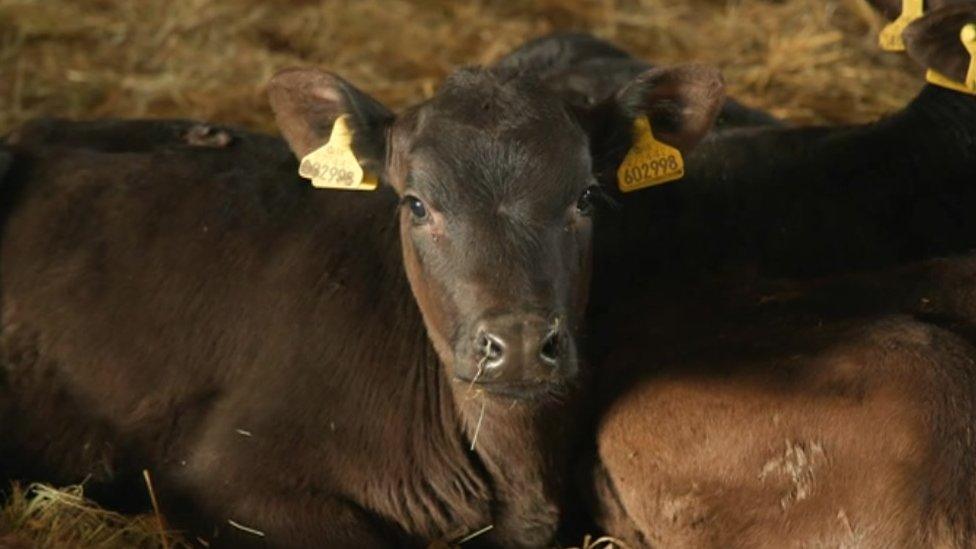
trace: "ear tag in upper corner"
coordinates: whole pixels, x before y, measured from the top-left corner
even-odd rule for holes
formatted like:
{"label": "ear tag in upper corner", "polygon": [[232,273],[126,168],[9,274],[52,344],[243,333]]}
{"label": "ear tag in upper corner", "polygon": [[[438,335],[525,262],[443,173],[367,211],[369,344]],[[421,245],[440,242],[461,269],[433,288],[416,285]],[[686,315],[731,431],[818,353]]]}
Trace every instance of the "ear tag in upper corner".
{"label": "ear tag in upper corner", "polygon": [[923,15],[923,0],[902,0],[902,11],[899,17],[884,27],[879,36],[879,43],[882,49],[888,51],[905,51],[906,48],[902,36],[903,31],[914,21]]}
{"label": "ear tag in upper corner", "polygon": [[926,76],[926,80],[930,83],[956,91],[973,95],[976,95],[976,23],[969,23],[963,27],[960,36],[962,43],[970,55],[970,61],[966,77],[963,83],[957,82],[951,79],[939,72],[933,69],[928,70]]}
{"label": "ear tag in upper corner", "polygon": [[320,188],[371,191],[376,189],[378,184],[376,176],[364,172],[352,150],[352,135],[347,122],[347,116],[343,115],[335,120],[329,140],[325,145],[307,154],[300,162],[299,175],[312,181],[313,187]]}
{"label": "ear tag in upper corner", "polygon": [[683,158],[679,150],[654,138],[647,116],[641,116],[635,119],[633,128],[634,138],[633,144],[617,171],[618,188],[623,192],[629,192],[661,184],[679,179],[684,176],[684,165]]}

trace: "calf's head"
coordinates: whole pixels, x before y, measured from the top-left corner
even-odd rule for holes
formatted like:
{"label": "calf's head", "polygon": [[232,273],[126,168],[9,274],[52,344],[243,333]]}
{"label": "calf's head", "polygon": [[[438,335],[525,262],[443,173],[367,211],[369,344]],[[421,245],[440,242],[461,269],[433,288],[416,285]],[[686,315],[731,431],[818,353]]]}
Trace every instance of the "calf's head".
{"label": "calf's head", "polygon": [[601,182],[596,174],[613,172],[624,150],[606,150],[612,135],[629,137],[634,118],[647,115],[660,138],[687,152],[711,126],[724,97],[718,72],[698,66],[651,70],[634,80],[609,101],[595,106],[568,105],[532,76],[501,69],[463,69],[450,76],[434,96],[397,116],[335,74],[313,69],[285,70],[274,77],[268,91],[281,130],[299,159],[327,142],[335,120],[344,114],[353,132],[353,150],[360,163],[400,196],[399,221],[405,269],[435,349],[455,380],[481,386],[487,393],[523,396],[544,394],[571,381],[579,367],[577,338],[588,295],[594,220],[602,196],[614,192],[612,179]]}

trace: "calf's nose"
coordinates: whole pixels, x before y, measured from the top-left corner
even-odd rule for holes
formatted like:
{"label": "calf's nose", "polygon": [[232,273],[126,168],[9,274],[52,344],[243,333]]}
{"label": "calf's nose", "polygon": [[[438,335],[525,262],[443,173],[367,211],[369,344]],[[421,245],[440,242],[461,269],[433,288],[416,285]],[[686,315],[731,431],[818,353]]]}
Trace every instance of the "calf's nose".
{"label": "calf's nose", "polygon": [[459,377],[486,384],[497,383],[531,384],[552,381],[565,374],[565,367],[572,354],[571,341],[558,321],[550,320],[537,314],[505,314],[483,318],[475,324],[473,341],[467,359],[458,368]]}

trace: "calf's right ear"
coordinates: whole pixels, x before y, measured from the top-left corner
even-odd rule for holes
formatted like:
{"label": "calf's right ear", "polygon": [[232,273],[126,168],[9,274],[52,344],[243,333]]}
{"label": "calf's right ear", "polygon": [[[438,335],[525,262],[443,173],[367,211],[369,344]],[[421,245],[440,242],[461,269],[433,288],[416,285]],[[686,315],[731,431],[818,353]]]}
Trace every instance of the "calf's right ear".
{"label": "calf's right ear", "polygon": [[380,103],[335,74],[320,69],[287,69],[275,74],[268,86],[269,99],[279,128],[295,155],[300,159],[328,142],[335,121],[344,114],[353,136],[352,145],[353,152],[363,168],[374,173],[381,173],[385,164],[387,130],[394,120],[394,114]]}

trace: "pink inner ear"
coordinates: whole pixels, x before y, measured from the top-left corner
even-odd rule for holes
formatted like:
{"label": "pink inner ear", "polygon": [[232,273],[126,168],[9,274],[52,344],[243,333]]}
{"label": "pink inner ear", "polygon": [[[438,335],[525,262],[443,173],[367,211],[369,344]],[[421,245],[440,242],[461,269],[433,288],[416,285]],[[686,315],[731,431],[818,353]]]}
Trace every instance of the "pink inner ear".
{"label": "pink inner ear", "polygon": [[316,86],[313,91],[313,95],[317,98],[330,103],[340,103],[341,97],[337,88],[330,86]]}
{"label": "pink inner ear", "polygon": [[648,117],[656,137],[668,144],[676,147],[686,154],[691,151],[711,128],[719,111],[724,103],[724,86],[721,74],[716,68],[699,65],[680,65],[676,66],[651,69],[640,75],[618,94],[633,95],[630,99],[625,97],[624,101],[633,101]]}

